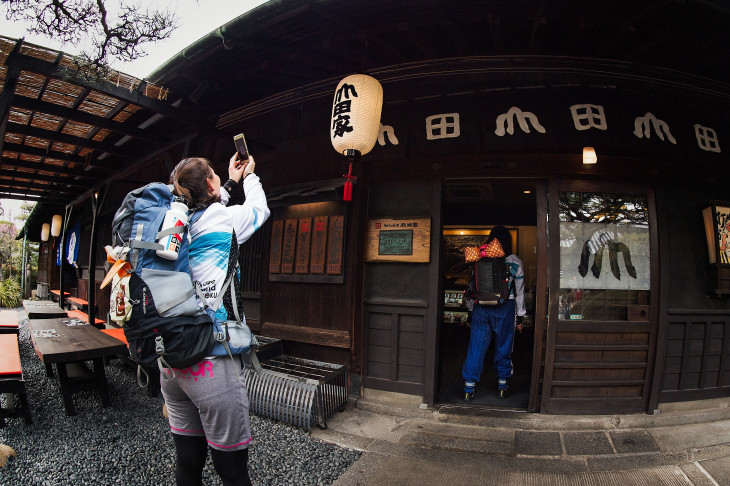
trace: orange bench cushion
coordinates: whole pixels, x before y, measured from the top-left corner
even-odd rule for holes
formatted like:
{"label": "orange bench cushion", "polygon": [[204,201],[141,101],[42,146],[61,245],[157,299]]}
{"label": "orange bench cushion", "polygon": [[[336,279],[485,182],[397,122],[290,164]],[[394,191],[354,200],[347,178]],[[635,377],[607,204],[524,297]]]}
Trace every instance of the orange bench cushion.
{"label": "orange bench cushion", "polygon": [[[79,310],[71,310],[66,312],[69,318],[75,318],[88,322],[89,316],[85,313]],[[106,322],[100,319],[96,318],[95,319],[95,324],[102,324]]]}
{"label": "orange bench cushion", "polygon": [[124,335],[123,329],[119,328],[108,328],[106,329],[102,329],[101,331],[125,343],[125,345],[128,345],[128,343],[125,336]]}
{"label": "orange bench cushion", "polygon": [[13,334],[0,334],[0,375],[4,376],[13,375],[18,375],[22,374],[21,369],[21,365],[17,335]]}
{"label": "orange bench cushion", "polygon": [[7,328],[18,328],[18,312],[13,310],[2,310],[0,313],[0,327]]}
{"label": "orange bench cushion", "polygon": [[68,297],[66,300],[69,302],[71,302],[78,305],[84,306],[88,305],[88,302],[87,301],[77,297]]}

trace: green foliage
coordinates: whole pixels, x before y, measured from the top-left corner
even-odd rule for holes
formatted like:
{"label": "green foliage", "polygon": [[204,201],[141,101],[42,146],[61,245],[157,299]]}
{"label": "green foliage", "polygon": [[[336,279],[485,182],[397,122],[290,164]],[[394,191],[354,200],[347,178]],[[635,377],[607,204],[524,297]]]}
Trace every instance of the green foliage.
{"label": "green foliage", "polygon": [[0,307],[5,308],[15,308],[19,306],[21,301],[21,288],[19,283],[16,278],[7,278],[7,279],[0,281]]}

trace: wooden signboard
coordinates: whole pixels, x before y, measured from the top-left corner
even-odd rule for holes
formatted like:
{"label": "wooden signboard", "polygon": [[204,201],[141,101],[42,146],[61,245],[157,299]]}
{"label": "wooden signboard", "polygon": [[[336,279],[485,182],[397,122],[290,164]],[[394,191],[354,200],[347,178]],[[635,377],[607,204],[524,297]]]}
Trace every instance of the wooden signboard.
{"label": "wooden signboard", "polygon": [[298,219],[288,219],[285,221],[282,253],[282,260],[281,273],[288,274],[294,273],[294,265],[296,254],[295,252],[297,235],[298,223]]}
{"label": "wooden signboard", "polygon": [[344,238],[344,216],[339,215],[330,217],[330,223],[328,232],[327,253],[327,274],[334,275],[338,275],[342,273],[343,248]]}
{"label": "wooden signboard", "polygon": [[270,250],[270,256],[269,273],[280,273],[281,269],[282,247],[284,224],[284,220],[277,220],[273,222]]}
{"label": "wooden signboard", "polygon": [[328,216],[320,216],[314,218],[314,222],[312,230],[311,253],[310,274],[325,274],[327,233],[328,227]]}
{"label": "wooden signboard", "polygon": [[312,218],[299,218],[296,255],[296,274],[305,274],[309,273],[310,244],[311,242],[311,230]]}
{"label": "wooden signboard", "polygon": [[425,263],[430,261],[430,236],[431,230],[430,219],[417,219],[374,219],[369,222],[367,235],[365,261],[388,261]]}

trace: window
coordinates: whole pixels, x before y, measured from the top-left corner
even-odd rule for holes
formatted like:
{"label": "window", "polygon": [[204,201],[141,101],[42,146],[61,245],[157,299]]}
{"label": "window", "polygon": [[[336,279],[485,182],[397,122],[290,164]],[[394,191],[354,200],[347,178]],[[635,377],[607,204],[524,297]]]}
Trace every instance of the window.
{"label": "window", "polygon": [[560,226],[560,276],[559,319],[620,320],[648,320],[650,277],[650,247],[648,206],[646,196],[629,194],[580,192],[561,192],[559,196]]}

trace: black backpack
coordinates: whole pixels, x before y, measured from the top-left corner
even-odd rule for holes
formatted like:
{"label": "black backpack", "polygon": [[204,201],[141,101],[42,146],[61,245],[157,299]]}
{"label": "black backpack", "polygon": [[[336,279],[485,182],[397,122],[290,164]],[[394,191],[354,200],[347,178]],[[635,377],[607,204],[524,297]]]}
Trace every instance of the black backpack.
{"label": "black backpack", "polygon": [[505,257],[498,257],[494,258],[482,257],[479,261],[474,264],[474,272],[473,287],[474,300],[481,305],[494,307],[502,305],[509,299],[510,293],[510,275],[507,268]]}

